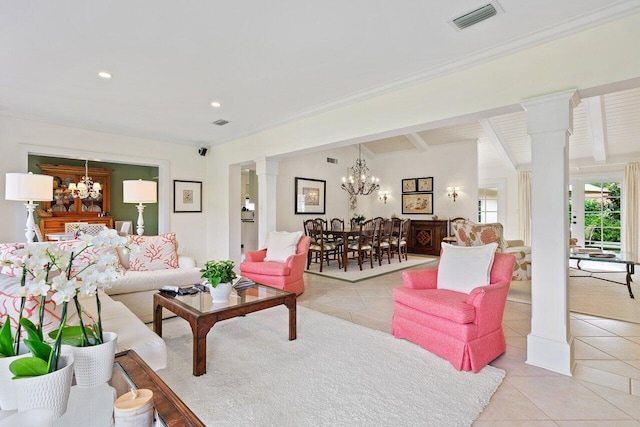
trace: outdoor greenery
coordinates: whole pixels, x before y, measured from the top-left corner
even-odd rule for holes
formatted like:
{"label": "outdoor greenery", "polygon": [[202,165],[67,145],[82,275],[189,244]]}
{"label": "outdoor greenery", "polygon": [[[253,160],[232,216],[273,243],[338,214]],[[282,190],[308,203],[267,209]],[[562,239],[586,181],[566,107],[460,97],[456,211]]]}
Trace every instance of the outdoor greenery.
{"label": "outdoor greenery", "polygon": [[585,239],[597,242],[614,242],[618,243],[621,241],[620,230],[621,225],[620,216],[621,209],[620,188],[620,184],[616,182],[608,183],[592,183],[591,185],[602,189],[601,195],[594,197],[585,197]]}

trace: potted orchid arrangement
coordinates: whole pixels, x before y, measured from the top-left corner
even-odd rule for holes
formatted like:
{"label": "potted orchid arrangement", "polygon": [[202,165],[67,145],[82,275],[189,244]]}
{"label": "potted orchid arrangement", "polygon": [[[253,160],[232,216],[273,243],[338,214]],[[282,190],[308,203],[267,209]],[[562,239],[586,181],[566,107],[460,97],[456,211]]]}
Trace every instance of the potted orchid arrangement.
{"label": "potted orchid arrangement", "polygon": [[[65,246],[59,245],[28,244],[17,252],[17,258],[12,261],[12,265],[23,268],[20,291],[23,303],[26,297],[40,298],[38,320],[37,325],[22,316],[22,309],[18,323],[18,330],[13,341],[16,348],[19,346],[20,328],[25,328],[28,336],[23,342],[31,351],[34,357],[19,359],[11,363],[10,368],[16,378],[39,376],[56,371],[60,357],[62,344],[81,347],[98,345],[104,343],[104,334],[102,326],[101,307],[98,290],[108,288],[110,283],[120,277],[118,258],[114,251],[101,250],[122,247],[125,251],[131,249],[127,238],[119,236],[116,230],[104,230],[97,236],[82,234],[78,237],[82,244]],[[48,335],[54,341],[50,344],[43,335],[44,310],[46,299],[49,294],[54,303],[62,306],[62,311],[59,328]],[[79,296],[94,296],[97,310],[97,321],[91,326],[84,325],[81,303]],[[67,326],[68,303],[73,303],[78,314],[78,326]],[[90,251],[92,247],[99,251]]]}

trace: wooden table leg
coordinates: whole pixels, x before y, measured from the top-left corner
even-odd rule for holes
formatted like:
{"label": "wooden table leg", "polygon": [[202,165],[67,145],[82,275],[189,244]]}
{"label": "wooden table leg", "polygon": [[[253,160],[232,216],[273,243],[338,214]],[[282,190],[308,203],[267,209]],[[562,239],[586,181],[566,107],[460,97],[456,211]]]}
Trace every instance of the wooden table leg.
{"label": "wooden table leg", "polygon": [[156,301],[155,294],[154,297],[154,303],[155,307],[154,312],[154,330],[157,335],[161,337],[162,337],[162,306]]}
{"label": "wooden table leg", "polygon": [[289,340],[295,340],[297,337],[297,308],[296,297],[295,294],[292,298],[288,298],[285,300],[285,304],[289,310]]}
{"label": "wooden table leg", "polygon": [[349,235],[345,234],[343,236],[343,263],[345,273],[347,270],[347,263],[348,257],[347,259],[348,241],[348,236]]}
{"label": "wooden table leg", "polygon": [[199,376],[206,373],[207,342],[206,341],[208,333],[215,322],[211,323],[209,322],[205,325],[197,321],[192,323],[191,324],[193,336],[193,376]]}

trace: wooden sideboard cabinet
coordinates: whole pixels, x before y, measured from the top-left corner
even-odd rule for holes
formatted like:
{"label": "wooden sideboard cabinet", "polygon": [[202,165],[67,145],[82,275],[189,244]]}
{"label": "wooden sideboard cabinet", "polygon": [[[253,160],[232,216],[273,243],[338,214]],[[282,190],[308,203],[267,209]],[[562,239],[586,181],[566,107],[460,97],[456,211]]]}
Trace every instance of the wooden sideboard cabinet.
{"label": "wooden sideboard cabinet", "polygon": [[408,237],[408,252],[413,253],[438,256],[440,255],[441,245],[442,238],[447,237],[448,220],[412,220]]}
{"label": "wooden sideboard cabinet", "polygon": [[88,173],[92,180],[101,184],[101,191],[99,196],[95,198],[89,197],[82,199],[73,197],[68,189],[69,183],[78,183],[86,173],[84,166],[77,166],[42,164],[37,164],[43,174],[53,176],[52,202],[42,202],[41,208],[53,216],[39,218],[39,226],[45,239],[47,234],[65,232],[64,224],[68,222],[85,222],[91,224],[104,224],[109,228],[113,228],[113,218],[107,215],[110,211],[110,182],[112,170],[100,168],[88,168]]}

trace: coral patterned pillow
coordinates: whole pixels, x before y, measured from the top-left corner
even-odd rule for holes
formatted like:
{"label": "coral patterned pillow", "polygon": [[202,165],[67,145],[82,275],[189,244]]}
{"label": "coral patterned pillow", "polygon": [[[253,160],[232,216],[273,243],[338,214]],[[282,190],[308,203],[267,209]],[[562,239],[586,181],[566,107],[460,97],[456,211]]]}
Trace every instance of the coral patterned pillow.
{"label": "coral patterned pillow", "polygon": [[177,244],[174,232],[155,236],[149,236],[129,235],[134,245],[138,245],[140,250],[130,254],[130,270],[135,271],[143,271],[178,268]]}
{"label": "coral patterned pillow", "polygon": [[2,274],[13,277],[20,277],[22,273],[22,269],[19,267],[1,265],[6,261],[13,261],[14,258],[16,258],[15,253],[18,250],[23,248],[25,244],[19,243],[0,243],[0,272]]}
{"label": "coral patterned pillow", "polygon": [[[101,248],[94,246],[90,246],[82,251],[74,260],[72,268],[72,272],[74,275],[77,271],[94,263],[102,256],[108,254],[114,257],[118,262],[118,266],[122,267],[119,261],[116,249],[112,248]],[[63,241],[52,243],[66,251],[80,251],[87,244],[81,240],[71,240],[69,241]]]}

